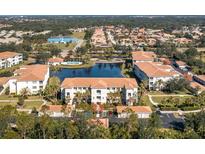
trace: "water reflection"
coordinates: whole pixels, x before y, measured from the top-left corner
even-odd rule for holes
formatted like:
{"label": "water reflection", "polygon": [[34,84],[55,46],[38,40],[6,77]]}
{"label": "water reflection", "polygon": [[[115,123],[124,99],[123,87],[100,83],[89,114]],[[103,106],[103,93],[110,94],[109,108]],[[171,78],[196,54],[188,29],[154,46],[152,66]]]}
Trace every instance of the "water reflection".
{"label": "water reflection", "polygon": [[61,80],[61,81],[65,79],[63,78],[74,77],[122,77],[120,66],[120,64],[106,64],[98,63],[100,64],[95,64],[93,67],[89,68],[71,69],[67,68],[63,68],[57,71],[53,72],[51,72],[51,76],[56,76],[60,78]]}

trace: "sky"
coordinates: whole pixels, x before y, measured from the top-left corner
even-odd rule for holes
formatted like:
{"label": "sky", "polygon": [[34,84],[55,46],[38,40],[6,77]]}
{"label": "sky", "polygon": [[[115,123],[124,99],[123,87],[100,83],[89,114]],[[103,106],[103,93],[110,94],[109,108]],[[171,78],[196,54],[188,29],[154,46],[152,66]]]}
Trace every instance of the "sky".
{"label": "sky", "polygon": [[201,15],[205,14],[205,10],[204,8],[205,4],[205,0],[2,0],[0,6],[0,15]]}

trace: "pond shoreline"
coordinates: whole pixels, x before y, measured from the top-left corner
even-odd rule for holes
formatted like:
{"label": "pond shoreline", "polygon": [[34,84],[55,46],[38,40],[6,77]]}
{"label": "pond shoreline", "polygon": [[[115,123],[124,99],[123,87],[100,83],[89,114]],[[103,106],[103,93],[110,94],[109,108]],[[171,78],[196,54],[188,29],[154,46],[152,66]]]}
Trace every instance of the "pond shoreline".
{"label": "pond shoreline", "polygon": [[72,68],[66,67],[60,67],[58,66],[56,70],[51,70],[51,76],[55,76],[59,77],[61,81],[65,79],[63,78],[81,77],[108,77],[112,78],[121,77],[125,77],[124,74],[122,74],[121,68],[119,63],[95,63],[93,64],[88,66],[88,65],[83,68],[81,67],[83,66],[71,67]]}

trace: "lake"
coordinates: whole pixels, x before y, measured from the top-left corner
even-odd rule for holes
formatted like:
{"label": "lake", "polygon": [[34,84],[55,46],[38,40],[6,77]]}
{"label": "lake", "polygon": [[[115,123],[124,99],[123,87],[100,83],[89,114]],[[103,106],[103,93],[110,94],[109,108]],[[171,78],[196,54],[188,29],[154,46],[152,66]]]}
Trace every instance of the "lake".
{"label": "lake", "polygon": [[56,71],[51,71],[51,76],[55,76],[59,77],[62,82],[65,79],[63,78],[80,77],[123,77],[123,75],[121,73],[120,64],[104,63],[99,63],[89,68],[77,68],[79,69],[73,68],[61,68],[60,70]]}

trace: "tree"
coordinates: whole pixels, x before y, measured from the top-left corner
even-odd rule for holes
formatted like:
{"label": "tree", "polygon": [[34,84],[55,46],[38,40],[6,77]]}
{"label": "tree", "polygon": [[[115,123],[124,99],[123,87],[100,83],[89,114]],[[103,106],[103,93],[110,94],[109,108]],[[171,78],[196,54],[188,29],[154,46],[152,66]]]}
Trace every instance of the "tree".
{"label": "tree", "polygon": [[126,129],[124,125],[122,124],[113,124],[110,128],[110,132],[113,139],[127,139],[131,138],[131,136],[127,130]]}
{"label": "tree", "polygon": [[109,129],[106,129],[105,127],[97,125],[94,125],[90,126],[90,127],[87,132],[87,138],[90,139],[109,139],[111,137],[110,134]]}
{"label": "tree", "polygon": [[24,105],[25,101],[24,97],[20,96],[19,95],[17,104],[20,108],[21,107]]}
{"label": "tree", "polygon": [[51,77],[51,79],[50,77],[47,85],[44,91],[44,95],[48,98],[49,98],[57,100],[57,95],[60,89],[60,79],[57,77]]}
{"label": "tree", "polygon": [[39,118],[39,122],[40,130],[42,131],[42,135],[43,139],[44,139],[48,138],[47,133],[50,123],[51,119],[52,120],[48,115],[45,114]]}
{"label": "tree", "polygon": [[34,118],[33,116],[28,114],[24,112],[20,113],[17,116],[16,127],[19,133],[21,138],[25,139],[29,137],[29,133],[30,135],[34,127]]}
{"label": "tree", "polygon": [[149,127],[157,128],[161,128],[162,124],[162,122],[158,114],[154,112],[155,113],[152,113],[150,118],[149,121]]}
{"label": "tree", "polygon": [[139,88],[140,86],[139,91],[139,101],[142,105],[144,103],[143,100],[143,98],[146,92],[146,88],[144,83],[142,82],[141,81]]}
{"label": "tree", "polygon": [[14,123],[16,119],[17,113],[17,112],[16,108],[11,106],[12,105],[7,105],[0,109],[0,139],[3,136],[7,128],[9,128],[9,124],[12,123]]}
{"label": "tree", "polygon": [[26,99],[29,97],[27,96],[31,94],[29,89],[27,88],[23,88],[20,92],[20,96],[24,98],[25,99]]}
{"label": "tree", "polygon": [[30,92],[28,88],[23,88],[20,92],[20,96],[18,96],[18,100],[17,105],[19,105],[21,107],[24,105],[25,101],[26,98],[27,100],[29,93],[30,95]]}
{"label": "tree", "polygon": [[167,82],[166,83],[164,90],[170,93],[172,93],[178,91],[182,91],[186,88],[187,88],[189,84],[188,81],[184,80],[186,79],[180,78],[178,79],[174,79],[170,80]]}
{"label": "tree", "polygon": [[186,129],[196,132],[201,138],[205,138],[205,112],[203,111],[200,112],[195,114],[192,114],[186,115],[185,120],[185,129]]}
{"label": "tree", "polygon": [[187,49],[184,53],[187,57],[187,59],[192,59],[192,58],[197,56],[198,54],[198,52],[196,48],[191,48]]}
{"label": "tree", "polygon": [[133,114],[131,114],[127,120],[124,125],[125,125],[125,128],[128,133],[129,133],[132,138],[136,138],[139,125],[137,115]]}
{"label": "tree", "polygon": [[18,132],[15,131],[10,128],[6,129],[6,130],[3,136],[4,139],[20,139],[20,137],[18,133]]}
{"label": "tree", "polygon": [[65,134],[66,138],[71,139],[78,138],[79,137],[78,128],[77,127],[73,122],[69,121],[70,122],[65,121],[65,125],[66,123],[65,128]]}
{"label": "tree", "polygon": [[38,63],[42,63],[45,64],[51,56],[49,53],[44,51],[45,52],[40,52],[36,57]]}

